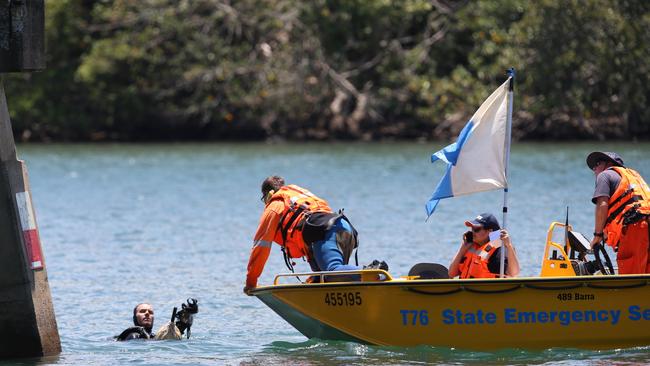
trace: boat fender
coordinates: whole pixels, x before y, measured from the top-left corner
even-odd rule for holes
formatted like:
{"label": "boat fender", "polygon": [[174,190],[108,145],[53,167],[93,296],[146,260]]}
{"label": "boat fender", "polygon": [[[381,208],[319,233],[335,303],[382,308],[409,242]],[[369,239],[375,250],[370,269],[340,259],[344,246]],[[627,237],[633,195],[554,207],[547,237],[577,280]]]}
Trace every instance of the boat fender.
{"label": "boat fender", "polygon": [[443,265],[435,263],[418,263],[411,268],[408,273],[408,276],[417,276],[421,279],[449,279],[448,269]]}

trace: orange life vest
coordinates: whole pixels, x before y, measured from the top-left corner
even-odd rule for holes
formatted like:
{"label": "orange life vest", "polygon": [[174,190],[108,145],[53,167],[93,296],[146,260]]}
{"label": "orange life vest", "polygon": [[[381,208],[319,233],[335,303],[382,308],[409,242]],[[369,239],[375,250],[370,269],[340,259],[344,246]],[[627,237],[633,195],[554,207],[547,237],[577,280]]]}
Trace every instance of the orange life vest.
{"label": "orange life vest", "polygon": [[279,191],[274,193],[269,202],[281,199],[284,203],[284,210],[280,219],[278,229],[275,235],[274,241],[286,248],[287,254],[290,258],[298,258],[308,256],[309,251],[304,242],[302,235],[302,225],[307,213],[320,212],[332,212],[327,202],[305,189],[295,185],[288,185],[280,188]]}
{"label": "orange life vest", "polygon": [[495,274],[489,271],[488,264],[491,257],[499,247],[494,247],[491,241],[481,246],[474,244],[469,248],[459,265],[460,275],[460,279],[473,278],[495,278],[499,277],[499,274]]}
{"label": "orange life vest", "polygon": [[629,224],[632,224],[646,218],[650,213],[650,190],[647,184],[638,172],[628,168],[618,167],[609,167],[621,176],[621,180],[613,195],[609,198],[607,218],[605,226],[603,230],[607,235],[607,244],[613,247],[617,246],[619,242],[623,228]]}

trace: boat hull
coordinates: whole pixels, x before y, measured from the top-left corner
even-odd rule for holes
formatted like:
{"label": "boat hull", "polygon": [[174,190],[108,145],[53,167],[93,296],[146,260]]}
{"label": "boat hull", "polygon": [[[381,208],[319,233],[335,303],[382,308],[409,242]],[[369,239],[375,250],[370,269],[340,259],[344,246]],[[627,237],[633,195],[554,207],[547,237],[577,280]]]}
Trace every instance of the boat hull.
{"label": "boat hull", "polygon": [[426,345],[472,349],[520,348],[537,349],[560,347],[603,349],[650,345],[650,293],[647,286],[650,276],[606,276],[539,278],[450,280],[392,280],[384,282],[355,282],[266,286],[257,289],[252,293],[308,338],[342,340],[379,345],[402,346]]}

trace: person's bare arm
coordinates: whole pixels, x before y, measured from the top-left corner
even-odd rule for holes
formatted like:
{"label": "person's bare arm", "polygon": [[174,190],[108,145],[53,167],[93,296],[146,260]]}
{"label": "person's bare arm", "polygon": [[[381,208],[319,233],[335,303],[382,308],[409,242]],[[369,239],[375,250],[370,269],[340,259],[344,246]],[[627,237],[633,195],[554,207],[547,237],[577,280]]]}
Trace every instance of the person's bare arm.
{"label": "person's bare arm", "polygon": [[[607,217],[607,214],[609,209],[608,204],[609,198],[604,196],[596,198],[595,215],[594,233],[603,233],[604,228]],[[600,242],[606,237],[602,236],[598,236],[594,235],[594,237],[591,242],[591,247]]]}

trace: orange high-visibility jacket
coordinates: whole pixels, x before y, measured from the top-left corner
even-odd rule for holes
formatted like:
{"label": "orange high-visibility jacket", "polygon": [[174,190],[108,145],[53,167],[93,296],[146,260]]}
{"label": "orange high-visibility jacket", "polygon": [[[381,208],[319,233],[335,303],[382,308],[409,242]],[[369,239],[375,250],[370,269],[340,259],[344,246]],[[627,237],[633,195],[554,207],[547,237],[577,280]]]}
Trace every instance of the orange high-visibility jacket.
{"label": "orange high-visibility jacket", "polygon": [[272,195],[263,212],[254,239],[253,248],[249,259],[246,286],[255,287],[270,253],[271,243],[275,242],[284,247],[289,257],[294,258],[305,257],[309,255],[309,251],[302,238],[301,225],[307,212],[332,212],[327,202],[305,189],[295,185],[289,185],[282,187]]}
{"label": "orange high-visibility jacket", "polygon": [[495,274],[489,271],[488,264],[491,257],[500,246],[495,247],[491,241],[481,246],[475,243],[470,247],[459,264],[460,277],[461,279],[472,278],[495,278],[499,277],[499,274]]}
{"label": "orange high-visibility jacket", "polygon": [[609,198],[606,224],[603,230],[607,235],[607,244],[613,247],[617,246],[625,223],[625,217],[630,214],[635,210],[642,215],[650,215],[650,190],[647,184],[641,176],[637,172],[632,169],[620,167],[609,167],[614,170],[621,176],[621,180],[613,195]]}

